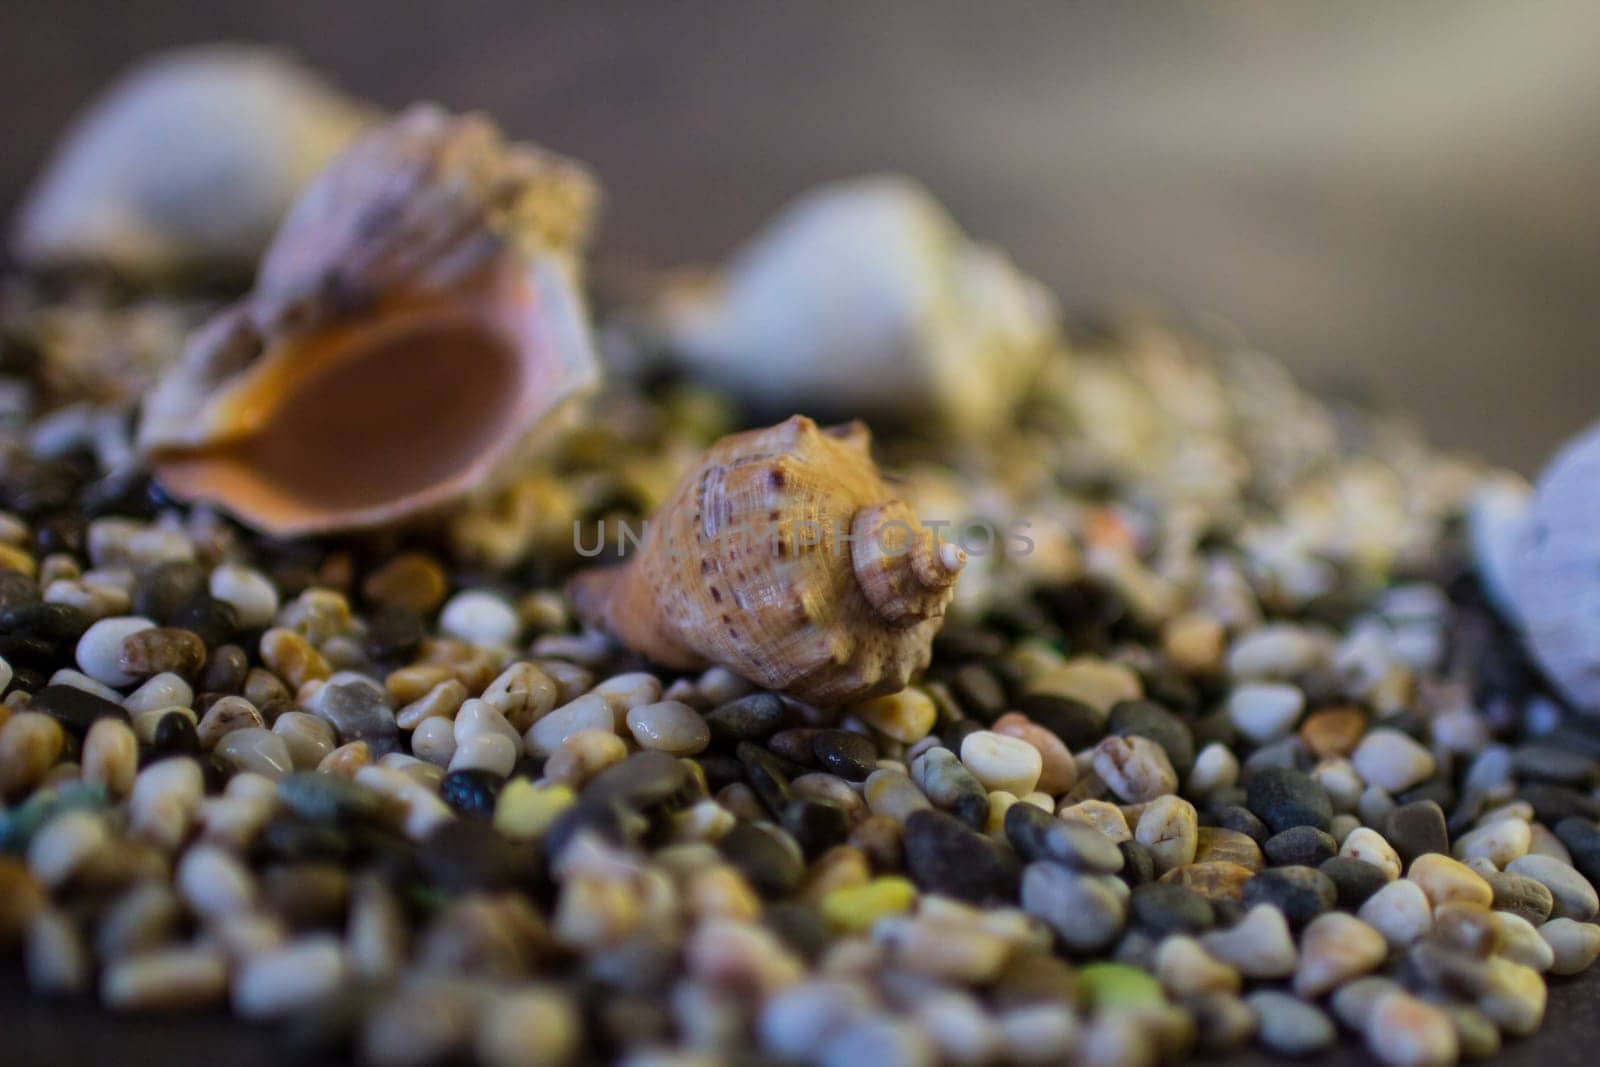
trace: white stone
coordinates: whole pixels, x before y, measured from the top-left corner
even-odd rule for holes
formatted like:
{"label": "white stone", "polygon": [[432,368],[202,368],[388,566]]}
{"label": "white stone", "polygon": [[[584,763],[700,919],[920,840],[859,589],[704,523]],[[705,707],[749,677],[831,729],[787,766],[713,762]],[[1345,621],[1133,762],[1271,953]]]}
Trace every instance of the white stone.
{"label": "white stone", "polygon": [[1285,736],[1293,729],[1305,707],[1304,693],[1293,685],[1263,682],[1246,684],[1236,687],[1229,696],[1227,707],[1230,720],[1243,735],[1259,745]]}
{"label": "white stone", "polygon": [[484,590],[464,590],[447,600],[439,616],[439,627],[446,634],[482,646],[507,648],[515,644],[522,630],[521,621],[513,606],[497,594]]}
{"label": "white stone", "polygon": [[89,627],[78,641],[75,657],[79,666],[89,677],[114,688],[131,685],[138,680],[137,676],[125,673],[119,666],[122,642],[128,635],[154,628],[156,624],[149,619],[135,616],[118,616],[100,620]]}
{"label": "white stone", "polygon": [[280,601],[277,589],[269,578],[254,569],[234,564],[223,564],[214,569],[210,576],[208,586],[210,594],[214,599],[227,603],[235,609],[241,627],[248,629],[263,628],[271,624],[279,609]]}

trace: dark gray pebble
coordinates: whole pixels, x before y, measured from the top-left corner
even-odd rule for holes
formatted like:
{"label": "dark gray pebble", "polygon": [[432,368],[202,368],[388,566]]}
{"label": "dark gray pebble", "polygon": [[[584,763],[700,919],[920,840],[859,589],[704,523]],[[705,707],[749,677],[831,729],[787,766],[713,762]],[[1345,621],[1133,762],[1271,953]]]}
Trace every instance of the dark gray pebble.
{"label": "dark gray pebble", "polygon": [[452,892],[494,891],[536,886],[540,877],[539,851],[509,840],[488,822],[460,820],[443,823],[423,841],[417,853],[420,872],[433,886]]}
{"label": "dark gray pebble", "polygon": [[980,782],[952,750],[944,747],[932,747],[917,757],[910,767],[910,777],[936,807],[951,814],[973,829],[982,830],[987,827],[989,811],[988,793]]}
{"label": "dark gray pebble", "polygon": [[826,948],[830,939],[830,932],[821,916],[813,909],[802,904],[787,902],[775,902],[763,909],[761,918],[764,925],[779,937],[782,942],[807,960],[815,960]]}
{"label": "dark gray pebble", "polygon": [[211,652],[200,682],[201,691],[224,694],[237,694],[241,691],[250,666],[249,656],[239,645],[225,644],[217,647]]}
{"label": "dark gray pebble", "polygon": [[1334,883],[1340,908],[1354,910],[1385,885],[1388,880],[1384,871],[1375,865],[1352,857],[1336,856],[1320,863],[1317,868]]}
{"label": "dark gray pebble", "polygon": [[1195,757],[1195,744],[1192,731],[1181,719],[1154,702],[1147,700],[1125,700],[1113,706],[1107,718],[1107,733],[1112,736],[1141,736],[1156,742],[1165,752],[1181,779],[1187,776],[1193,765]]}
{"label": "dark gray pebble", "polygon": [[1286,767],[1267,767],[1256,773],[1247,784],[1247,800],[1250,811],[1256,815],[1275,833],[1303,825],[1327,831],[1331,821],[1332,807],[1328,795],[1321,785],[1302,772]]}
{"label": "dark gray pebble", "polygon": [[850,815],[839,805],[820,800],[796,798],[789,803],[782,815],[781,824],[798,843],[807,856],[813,857],[846,839],[851,829]]}
{"label": "dark gray pebble", "polygon": [[788,712],[781,698],[771,692],[756,692],[719,706],[706,714],[705,718],[714,736],[735,741],[751,741],[767,737],[781,729],[787,724]]}
{"label": "dark gray pebble", "polygon": [[291,774],[279,780],[276,789],[277,799],[282,806],[302,819],[316,823],[380,821],[392,812],[391,805],[374,790],[334,775],[306,771]]}
{"label": "dark gray pebble", "polygon": [[205,593],[207,582],[207,571],[198,564],[190,561],[172,561],[148,568],[137,582],[132,601],[132,613],[154,620],[160,625],[172,625],[179,611],[198,595]]}
{"label": "dark gray pebble", "polygon": [[1317,869],[1298,866],[1286,866],[1261,871],[1244,884],[1241,900],[1247,909],[1263,903],[1272,905],[1282,912],[1292,925],[1301,926],[1335,906],[1338,892],[1331,878]]}
{"label": "dark gray pebble", "polygon": [[1090,706],[1074,699],[1048,694],[1024,694],[1012,706],[1032,721],[1056,734],[1073,752],[1092,746],[1105,735],[1104,718]]}
{"label": "dark gray pebble", "polygon": [[1442,810],[1450,808],[1457,803],[1457,793],[1453,785],[1441,779],[1434,779],[1395,796],[1396,803],[1402,806],[1415,803],[1428,802],[1436,803]]}
{"label": "dark gray pebble", "polygon": [[1272,866],[1300,866],[1315,867],[1337,854],[1338,846],[1331,834],[1311,826],[1297,826],[1273,835],[1262,844],[1263,853]]}
{"label": "dark gray pebble", "polygon": [[194,755],[200,753],[200,745],[194,721],[187,715],[179,711],[173,711],[164,715],[158,720],[152,736],[151,750],[152,756],[165,757]]}
{"label": "dark gray pebble", "polygon": [[1580,816],[1591,820],[1600,819],[1600,798],[1592,797],[1571,788],[1539,782],[1529,782],[1521,785],[1518,790],[1518,798],[1526,801],[1533,807],[1538,821],[1552,827],[1569,817]]}
{"label": "dark gray pebble", "polygon": [[790,773],[795,769],[793,765],[758,746],[749,742],[740,742],[736,748],[736,755],[745,768],[747,781],[774,816],[779,816],[787,807],[792,795],[789,783]]}
{"label": "dark gray pebble", "polygon": [[366,741],[375,760],[399,749],[400,743],[394,712],[385,702],[381,692],[365,682],[358,681],[324,686],[317,698],[316,713],[335,728],[341,743]]}
{"label": "dark gray pebble", "polygon": [[582,796],[585,801],[614,801],[635,810],[649,812],[679,810],[702,798],[699,783],[679,759],[663,752],[647,750],[635,753],[619,764],[613,765],[594,777],[583,789]]}
{"label": "dark gray pebble", "polygon": [[68,732],[81,738],[95,721],[101,718],[110,717],[126,723],[129,719],[128,713],[119,705],[75,686],[64,684],[48,685],[34,693],[28,710],[41,711],[53,718]]}
{"label": "dark gray pebble", "polygon": [[1443,810],[1438,803],[1428,800],[1398,806],[1391,811],[1386,819],[1383,834],[1407,867],[1419,855],[1434,852],[1449,854],[1449,838],[1447,824]]}
{"label": "dark gray pebble", "polygon": [[821,731],[811,727],[795,727],[778,731],[766,740],[766,747],[776,755],[798,766],[811,767],[815,765],[816,761],[814,746],[815,739]]}
{"label": "dark gray pebble", "polygon": [[1566,845],[1572,856],[1573,864],[1590,882],[1600,884],[1600,828],[1591,819],[1569,815],[1556,824],[1554,830],[1561,842]]}
{"label": "dark gray pebble", "polygon": [[876,769],[877,751],[872,740],[854,732],[836,729],[818,730],[813,739],[813,754],[824,769],[850,782],[861,782]]}
{"label": "dark gray pebble", "polygon": [[726,859],[743,874],[753,887],[766,896],[784,896],[794,890],[805,876],[804,861],[772,833],[753,824],[741,822],[719,840],[718,847]]}
{"label": "dark gray pebble", "polygon": [[1132,888],[1153,881],[1155,877],[1154,858],[1148,847],[1140,842],[1131,839],[1118,843],[1117,847],[1123,858],[1123,866],[1118,873],[1122,880]]}
{"label": "dark gray pebble", "polygon": [[926,892],[942,893],[976,905],[990,901],[1015,902],[1020,871],[1014,853],[969,828],[953,817],[937,810],[914,811],[904,823],[903,844],[907,872],[918,887]]}
{"label": "dark gray pebble", "polygon": [[1513,771],[1521,778],[1533,779],[1585,789],[1591,788],[1595,783],[1600,763],[1584,753],[1547,745],[1521,745],[1513,752]]}
{"label": "dark gray pebble", "polygon": [[1211,903],[1188,888],[1174,884],[1150,883],[1134,888],[1131,898],[1132,913],[1137,922],[1150,932],[1158,936],[1173,933],[1195,934],[1210,929],[1215,923],[1215,913]]}
{"label": "dark gray pebble", "polygon": [[1273,834],[1264,822],[1251,811],[1241,805],[1235,804],[1224,806],[1216,812],[1215,821],[1219,827],[1246,834],[1262,846]]}
{"label": "dark gray pebble", "polygon": [[967,664],[956,671],[949,681],[950,692],[964,712],[985,722],[991,722],[1006,709],[1006,691],[994,674],[981,664]]}

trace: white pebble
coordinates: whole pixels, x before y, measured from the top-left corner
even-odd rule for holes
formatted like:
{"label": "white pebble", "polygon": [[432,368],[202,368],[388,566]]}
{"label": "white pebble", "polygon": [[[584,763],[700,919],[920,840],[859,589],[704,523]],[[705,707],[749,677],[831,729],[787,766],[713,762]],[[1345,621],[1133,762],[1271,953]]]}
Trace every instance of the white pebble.
{"label": "white pebble", "polygon": [[1369,863],[1383,871],[1387,880],[1392,881],[1400,877],[1403,867],[1400,857],[1384,837],[1375,830],[1364,826],[1352,831],[1344,840],[1339,855]]}
{"label": "white pebble", "polygon": [[88,676],[80,671],[69,668],[61,668],[54,672],[49,681],[50,685],[64,685],[76,688],[114,703],[122,701],[122,695],[111,687]]}
{"label": "white pebble", "polygon": [[75,654],[76,661],[85,674],[97,681],[114,688],[132,685],[138,678],[123,671],[119,666],[123,639],[132,634],[154,628],[156,623],[146,618],[133,616],[115,616],[98,621],[87,629],[77,643]]}
{"label": "white pebble", "polygon": [[672,699],[633,707],[626,713],[626,725],[637,743],[643,748],[665,751],[674,755],[692,755],[704,750],[710,744],[710,730],[702,715],[688,705]]}
{"label": "white pebble", "polygon": [[1293,729],[1305,707],[1305,697],[1301,690],[1292,685],[1277,683],[1250,683],[1235,688],[1229,697],[1227,707],[1229,719],[1242,734],[1259,745],[1285,736]]}
{"label": "white pebble", "polygon": [[1433,775],[1435,768],[1435,757],[1423,746],[1402,732],[1387,727],[1370,730],[1352,754],[1352,763],[1367,782],[1377,784],[1392,794],[1401,792],[1421,783]]}
{"label": "white pebble", "polygon": [[248,911],[255,902],[255,886],[249,872],[234,855],[218,847],[210,845],[196,845],[188,850],[181,859],[175,873],[175,883],[181,896],[193,911],[205,918],[216,919]]}
{"label": "white pebble", "polygon": [[90,863],[111,842],[111,835],[102,816],[88,810],[70,810],[57,815],[37,831],[29,845],[27,855],[28,867],[34,878],[48,888],[57,888],[65,884]]}
{"label": "white pebble", "polygon": [[440,629],[446,634],[481,646],[506,648],[515,644],[522,630],[521,622],[513,606],[497,594],[484,590],[465,590],[450,598],[443,607],[438,620]]}
{"label": "white pebble", "polygon": [[1219,742],[1211,742],[1203,747],[1196,756],[1187,785],[1187,793],[1198,800],[1217,790],[1231,788],[1237,784],[1240,771],[1240,766],[1237,756],[1228,746]]}
{"label": "white pebble", "polygon": [[236,770],[252,772],[275,779],[294,772],[294,762],[283,738],[269,730],[259,727],[229,731],[218,740],[213,752]]}
{"label": "white pebble", "polygon": [[214,599],[227,603],[236,611],[240,626],[245,629],[264,628],[271,624],[279,609],[279,595],[272,581],[257,570],[234,564],[222,564],[212,571],[209,581],[209,592]]}
{"label": "white pebble", "polygon": [[1528,852],[1532,839],[1530,824],[1521,818],[1505,817],[1493,819],[1458,838],[1451,849],[1455,857],[1464,861],[1480,857],[1487,860],[1497,868],[1502,868]]}
{"label": "white pebble", "polygon": [[1284,978],[1294,971],[1297,960],[1297,952],[1283,913],[1270,904],[1259,904],[1249,910],[1243,918],[1231,928],[1207,932],[1201,939],[1202,947],[1215,958],[1236,968],[1241,974],[1251,978]]}
{"label": "white pebble", "polygon": [[281,713],[273,723],[272,732],[283,740],[296,770],[314,770],[337,746],[337,737],[331,725],[325,720],[305,712],[289,711]]}
{"label": "white pebble", "polygon": [[1432,909],[1427,896],[1417,884],[1407,879],[1398,879],[1381,888],[1363,903],[1357,913],[1360,919],[1379,931],[1392,949],[1403,949],[1432,930]]}
{"label": "white pebble", "polygon": [[567,737],[581,730],[615,730],[615,715],[605,698],[590,694],[582,696],[550,712],[532,725],[524,736],[526,751],[532,756],[547,756],[554,752]]}
{"label": "white pebble", "polygon": [[1558,975],[1572,975],[1587,969],[1600,954],[1600,925],[1558,917],[1543,924],[1538,928],[1539,935],[1550,948],[1552,955],[1551,972]]}
{"label": "white pebble", "polygon": [[170,672],[163,672],[150,677],[122,701],[122,705],[130,714],[174,707],[190,708],[194,700],[193,688],[182,677]]}
{"label": "white pebble", "polygon": [[258,954],[245,961],[233,983],[232,1004],[234,1011],[243,1018],[254,1020],[280,1018],[333,997],[345,981],[347,970],[343,949],[338,940],[328,935],[308,937],[276,949]]}
{"label": "white pebble", "polygon": [[591,692],[607,700],[615,714],[620,717],[633,708],[660,700],[662,687],[660,680],[646,672],[630,672],[614,676],[597,685]]}
{"label": "white pebble", "polygon": [[512,745],[515,752],[520,755],[523,747],[521,736],[499,711],[484,701],[470,698],[461,705],[453,719],[453,732],[458,747],[475,737],[486,734],[494,734],[506,738]]}
{"label": "white pebble", "polygon": [[458,741],[456,749],[449,762],[449,771],[473,769],[489,771],[503,777],[509,776],[515,767],[518,756],[514,743],[502,735],[491,733],[481,733],[469,737],[464,741]]}
{"label": "white pebble", "polygon": [[431,717],[423,720],[411,734],[411,747],[413,755],[442,767],[448,767],[457,747],[451,721],[445,718]]}
{"label": "white pebble", "polygon": [[1042,772],[1043,764],[1040,751],[1022,739],[981,730],[970,733],[961,741],[960,762],[989,790],[1002,790],[1019,796],[1032,792]]}

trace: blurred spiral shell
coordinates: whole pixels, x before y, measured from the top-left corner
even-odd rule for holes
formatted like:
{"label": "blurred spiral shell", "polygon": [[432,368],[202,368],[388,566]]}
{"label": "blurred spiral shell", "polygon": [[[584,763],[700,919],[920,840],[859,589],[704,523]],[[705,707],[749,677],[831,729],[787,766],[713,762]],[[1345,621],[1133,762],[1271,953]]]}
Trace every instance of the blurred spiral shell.
{"label": "blurred spiral shell", "polygon": [[822,430],[809,418],[797,415],[776,426],[726,437],[709,449],[651,521],[640,549],[621,566],[582,572],[570,589],[579,616],[660,665],[687,670],[717,663],[754,682],[822,706],[902,689],[912,672],[925,666],[965,557],[954,544],[940,542],[881,478],[870,456],[869,435],[860,423]]}
{"label": "blurred spiral shell", "polygon": [[911,179],[885,174],[842,181],[812,190],[791,204],[717,275],[668,289],[657,311],[658,328],[667,349],[692,375],[732,390],[758,411],[774,413],[798,408],[823,414],[913,417],[979,435],[1008,421],[1046,356],[1061,343],[1054,298],[995,248],[968,239],[929,192]]}
{"label": "blurred spiral shell", "polygon": [[530,146],[506,143],[489,119],[418,105],[361,137],[305,190],[269,247],[252,293],[192,335],[179,361],[146,397],[138,442],[165,486],[182,497],[215,501],[257,528],[288,535],[381,524],[445,502],[494,480],[545,438],[568,401],[589,389],[599,376],[579,285],[579,258],[594,210],[597,189],[581,167]]}
{"label": "blurred spiral shell", "polygon": [[278,51],[257,46],[207,45],[164,52],[138,65],[103,93],[75,122],[26,199],[15,226],[14,249],[18,260],[34,267],[101,266],[135,278],[161,277],[192,268],[246,269],[254,264],[301,187],[377,115]]}

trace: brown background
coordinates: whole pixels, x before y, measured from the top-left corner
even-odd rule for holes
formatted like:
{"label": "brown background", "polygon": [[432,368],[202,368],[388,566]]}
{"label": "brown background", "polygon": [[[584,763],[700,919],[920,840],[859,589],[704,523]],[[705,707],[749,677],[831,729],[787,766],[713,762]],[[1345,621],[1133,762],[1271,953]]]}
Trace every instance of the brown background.
{"label": "brown background", "polygon": [[661,263],[720,255],[789,195],[820,179],[889,167],[923,177],[974,232],[1001,242],[1083,313],[1138,300],[1227,319],[1314,384],[1420,413],[1437,439],[1528,468],[1558,440],[1600,413],[1595,337],[1600,336],[1600,69],[1595,8],[1576,0],[1515,4],[1450,0],[1340,4],[776,3],[407,4],[394,2],[6,3],[0,7],[1,211],[8,212],[64,122],[106,80],[148,49],[224,37],[285,43],[356,92],[393,107],[419,97],[495,112],[514,130],[594,163],[610,193],[605,245]]}

